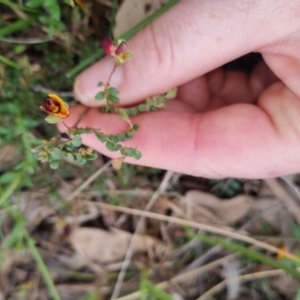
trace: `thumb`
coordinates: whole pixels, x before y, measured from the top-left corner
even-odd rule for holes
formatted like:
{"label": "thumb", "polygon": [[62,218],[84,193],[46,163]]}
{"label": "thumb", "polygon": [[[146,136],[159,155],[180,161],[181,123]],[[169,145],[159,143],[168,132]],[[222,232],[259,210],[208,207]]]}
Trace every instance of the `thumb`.
{"label": "thumb", "polygon": [[[128,105],[152,95],[160,94],[208,72],[242,55],[266,45],[267,41],[270,37],[267,26],[264,31],[260,30],[262,18],[262,14],[267,15],[265,10],[261,13],[262,8],[260,3],[253,5],[251,1],[243,2],[243,5],[237,4],[235,0],[221,1],[210,1],[186,0],[180,2],[173,8],[156,20],[130,40],[127,48],[134,53],[134,59],[117,68],[110,81],[111,85],[119,89],[122,104]],[[97,83],[101,81],[107,82],[115,63],[111,57],[107,57],[94,64],[77,77],[74,88],[75,97],[84,104],[88,106],[98,106],[103,103],[95,101],[94,97],[98,91]]]}

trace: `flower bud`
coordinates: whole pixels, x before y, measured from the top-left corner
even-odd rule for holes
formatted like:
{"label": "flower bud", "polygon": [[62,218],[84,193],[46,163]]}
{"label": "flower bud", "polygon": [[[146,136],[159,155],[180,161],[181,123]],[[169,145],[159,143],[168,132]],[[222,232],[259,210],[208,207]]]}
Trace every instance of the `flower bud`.
{"label": "flower bud", "polygon": [[110,38],[105,38],[103,41],[102,46],[105,53],[105,54],[110,55],[115,55],[116,47],[114,44],[113,40]]}

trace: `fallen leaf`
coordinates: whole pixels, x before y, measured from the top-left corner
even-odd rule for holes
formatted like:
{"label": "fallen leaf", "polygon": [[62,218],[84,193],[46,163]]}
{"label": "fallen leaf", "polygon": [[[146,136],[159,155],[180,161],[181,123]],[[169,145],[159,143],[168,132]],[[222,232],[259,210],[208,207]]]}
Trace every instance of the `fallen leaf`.
{"label": "fallen leaf", "polygon": [[252,206],[252,197],[245,195],[239,195],[230,199],[222,200],[211,194],[206,193],[199,191],[192,191],[187,192],[185,196],[186,205],[189,210],[191,215],[193,216],[194,212],[201,210],[204,216],[210,219],[214,218],[215,223],[221,223],[228,224],[236,222],[245,216],[248,212]]}
{"label": "fallen leaf", "polygon": [[[128,247],[132,237],[132,234],[128,232],[116,229],[112,229],[108,231],[100,229],[83,227],[75,229],[70,235],[69,240],[76,252],[86,256],[90,259],[97,261],[104,264],[109,263],[123,259],[126,254]],[[147,252],[152,249],[158,249],[162,246],[160,242],[151,237],[143,235],[138,235],[134,247],[134,252]]]}

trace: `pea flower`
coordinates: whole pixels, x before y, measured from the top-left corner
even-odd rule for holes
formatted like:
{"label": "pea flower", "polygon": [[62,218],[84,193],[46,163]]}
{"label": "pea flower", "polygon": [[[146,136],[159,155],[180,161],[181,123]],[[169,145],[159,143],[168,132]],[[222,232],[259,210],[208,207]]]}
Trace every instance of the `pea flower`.
{"label": "pea flower", "polygon": [[133,54],[131,51],[127,50],[127,43],[126,41],[121,39],[117,41],[116,45],[113,40],[110,38],[105,38],[102,45],[105,53],[106,54],[114,57],[116,66],[123,64],[124,62],[133,58]]}
{"label": "pea flower", "polygon": [[40,108],[49,115],[46,119],[47,122],[53,124],[57,123],[62,119],[64,119],[68,117],[70,113],[69,110],[68,104],[61,99],[58,95],[54,94],[49,94],[46,99],[43,100],[42,105]]}

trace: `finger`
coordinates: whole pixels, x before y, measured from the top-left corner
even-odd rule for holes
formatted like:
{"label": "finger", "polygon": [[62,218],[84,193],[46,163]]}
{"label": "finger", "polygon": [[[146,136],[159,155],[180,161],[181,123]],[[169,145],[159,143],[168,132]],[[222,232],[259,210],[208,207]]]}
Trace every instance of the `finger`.
{"label": "finger", "polygon": [[219,68],[186,84],[178,88],[178,96],[182,101],[191,106],[198,112],[204,112],[222,107],[229,104],[240,103],[255,103],[259,95],[269,86],[277,80],[277,78],[264,62],[262,62],[254,68],[250,75],[240,71],[226,71],[221,68]]}
{"label": "finger", "polygon": [[[129,47],[134,52],[134,59],[117,68],[116,72],[112,77],[111,84],[120,89],[120,97],[125,105],[133,103],[151,95],[162,93],[210,71],[242,55],[267,44],[270,39],[268,23],[263,31],[258,29],[266,15],[271,19],[276,9],[268,10],[262,3],[250,4],[237,5],[235,0],[221,1],[203,1],[187,0],[180,2],[172,9],[157,19],[153,23],[130,40]],[[91,106],[99,106],[102,102],[95,102],[94,97],[97,92],[97,82],[102,81],[106,82],[113,67],[113,59],[105,58],[92,66],[85,71],[77,78],[74,89],[76,98],[84,104]]]}
{"label": "finger", "polygon": [[[126,159],[127,162],[176,171],[183,173],[212,178],[229,177],[256,178],[273,177],[299,171],[300,161],[300,131],[298,123],[298,113],[300,109],[300,100],[280,84],[275,84],[262,95],[259,101],[259,107],[247,104],[236,104],[203,114],[189,114],[164,111],[153,112],[135,116],[131,121],[141,126],[134,138],[126,143],[127,146],[136,147],[141,151],[143,156],[140,160]],[[101,128],[106,134],[116,134],[127,129],[127,124],[116,115],[101,114],[98,110],[94,109],[83,119],[80,126],[97,128]],[[84,143],[104,154],[113,157],[117,157],[121,154],[108,152],[104,145],[99,142],[93,135],[85,135],[83,139]],[[72,125],[84,108],[79,106],[72,109],[71,116],[67,121],[67,125]]]}
{"label": "finger", "polygon": [[208,83],[209,89],[214,96],[220,98],[224,100],[224,104],[245,103],[255,103],[259,95],[269,86],[277,80],[277,78],[264,62],[262,62],[256,66],[250,75],[240,71],[225,71],[221,69],[214,70],[207,75],[208,79]]}

